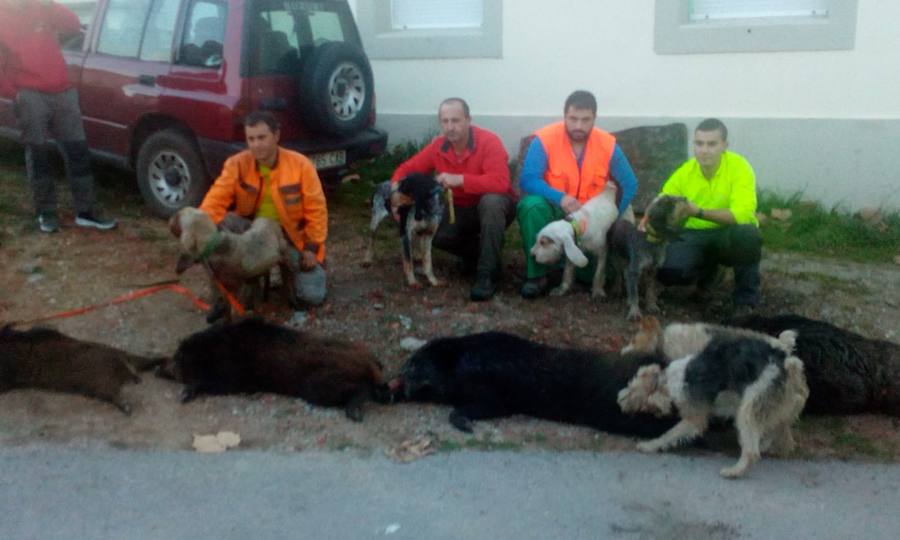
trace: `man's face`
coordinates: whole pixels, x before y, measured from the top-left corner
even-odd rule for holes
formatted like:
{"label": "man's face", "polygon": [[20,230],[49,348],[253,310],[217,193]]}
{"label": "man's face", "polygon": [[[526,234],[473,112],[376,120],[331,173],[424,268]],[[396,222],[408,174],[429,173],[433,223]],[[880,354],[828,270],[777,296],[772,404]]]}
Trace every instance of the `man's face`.
{"label": "man's face", "polygon": [[245,126],[245,135],[248,147],[257,161],[267,163],[273,161],[277,153],[277,147],[280,134],[279,129],[273,132],[265,122],[261,122],[255,125]]}
{"label": "man's face", "polygon": [[439,117],[442,133],[450,143],[454,145],[467,142],[471,120],[466,117],[464,110],[461,104],[457,102],[450,102],[441,106],[439,110]]}
{"label": "man's face", "polygon": [[695,156],[700,166],[709,169],[717,169],[723,152],[727,149],[727,142],[723,139],[723,135],[719,130],[705,131],[696,130],[694,136],[694,140],[693,144]]}
{"label": "man's face", "polygon": [[595,118],[595,114],[589,109],[584,109],[573,107],[569,107],[566,111],[564,117],[566,130],[569,137],[572,142],[582,142],[586,140],[591,130],[594,126]]}

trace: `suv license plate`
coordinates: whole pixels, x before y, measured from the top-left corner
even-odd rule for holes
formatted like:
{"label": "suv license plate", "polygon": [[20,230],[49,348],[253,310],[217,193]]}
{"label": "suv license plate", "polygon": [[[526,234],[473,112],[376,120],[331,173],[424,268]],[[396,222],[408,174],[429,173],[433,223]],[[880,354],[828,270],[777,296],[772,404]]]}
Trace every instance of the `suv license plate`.
{"label": "suv license plate", "polygon": [[343,149],[338,151],[335,151],[309,155],[310,159],[318,170],[342,166],[346,163],[346,153]]}

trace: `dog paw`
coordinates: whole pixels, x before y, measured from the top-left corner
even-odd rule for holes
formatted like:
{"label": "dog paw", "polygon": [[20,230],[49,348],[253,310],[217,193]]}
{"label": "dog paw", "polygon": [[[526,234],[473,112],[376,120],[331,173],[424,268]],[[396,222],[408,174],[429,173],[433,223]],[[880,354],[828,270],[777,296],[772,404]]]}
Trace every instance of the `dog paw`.
{"label": "dog paw", "polygon": [[646,305],[646,309],[647,313],[656,315],[660,313],[660,309],[658,305],[659,304],[654,303]]}
{"label": "dog paw", "polygon": [[725,478],[730,479],[736,479],[741,477],[745,472],[747,468],[736,466],[727,467],[720,470],[720,475]]}
{"label": "dog paw", "polygon": [[432,287],[445,287],[448,285],[448,281],[442,280],[436,278],[434,279],[429,281]]}
{"label": "dog paw", "polygon": [[563,296],[567,293],[569,289],[563,286],[559,286],[552,289],[549,294],[552,296]]}
{"label": "dog paw", "polygon": [[655,444],[651,442],[641,442],[636,445],[637,450],[646,453],[655,453],[659,451],[659,447]]}
{"label": "dog paw", "polygon": [[417,281],[411,281],[413,282],[408,282],[408,286],[412,289],[417,290],[419,290],[423,288],[422,284]]}
{"label": "dog paw", "polygon": [[363,260],[360,264],[361,267],[366,268],[370,267],[372,265],[372,261],[370,260]]}
{"label": "dog paw", "polygon": [[639,308],[630,308],[627,315],[627,320],[631,322],[636,322],[640,320],[642,316],[641,312]]}
{"label": "dog paw", "polygon": [[595,301],[605,301],[607,297],[606,292],[601,289],[597,290],[595,290],[591,292],[591,299]]}

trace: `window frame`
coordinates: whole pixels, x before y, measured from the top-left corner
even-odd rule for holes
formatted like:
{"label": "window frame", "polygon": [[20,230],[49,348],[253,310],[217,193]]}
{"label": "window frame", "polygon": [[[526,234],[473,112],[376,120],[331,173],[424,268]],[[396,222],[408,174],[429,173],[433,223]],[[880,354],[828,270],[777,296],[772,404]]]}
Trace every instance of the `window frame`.
{"label": "window frame", "polygon": [[858,0],[828,0],[828,17],[775,17],[718,19],[707,21],[690,21],[689,0],[655,0],[654,51],[661,55],[748,52],[851,50],[855,48]]}
{"label": "window frame", "polygon": [[104,26],[110,13],[110,8],[111,0],[105,3],[103,7],[103,14],[98,23],[96,38],[93,48],[94,53],[108,56],[116,58],[130,59],[140,61],[140,56],[147,27],[150,13],[156,0],[148,0],[148,7],[146,12],[143,17],[139,34],[138,45],[136,53],[132,55],[117,54],[100,50],[101,41],[103,37]]}
{"label": "window frame", "polygon": [[484,0],[482,8],[482,27],[475,28],[394,29],[392,23],[391,0],[367,0],[356,3],[356,19],[368,56],[373,59],[424,59],[447,58],[502,58],[503,29],[502,20],[503,2],[495,0]]}

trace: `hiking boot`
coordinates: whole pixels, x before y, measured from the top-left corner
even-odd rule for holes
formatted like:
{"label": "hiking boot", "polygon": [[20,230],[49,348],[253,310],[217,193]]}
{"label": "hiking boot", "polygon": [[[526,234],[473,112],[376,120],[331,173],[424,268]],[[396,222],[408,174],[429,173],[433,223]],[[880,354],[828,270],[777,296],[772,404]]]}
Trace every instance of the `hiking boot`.
{"label": "hiking boot", "polygon": [[477,302],[490,300],[496,294],[496,288],[493,280],[490,274],[480,273],[476,278],[475,284],[470,291],[470,299]]}
{"label": "hiking boot", "polygon": [[77,214],[75,221],[76,226],[88,228],[94,228],[100,230],[111,230],[117,226],[116,220],[102,218],[91,212],[83,212]]}
{"label": "hiking boot", "polygon": [[542,276],[537,278],[528,278],[520,290],[521,297],[525,299],[533,299],[546,294],[549,288],[548,280],[546,276]]}
{"label": "hiking boot", "polygon": [[51,212],[41,212],[38,217],[39,230],[45,233],[53,233],[59,231],[59,222],[55,213]]}

